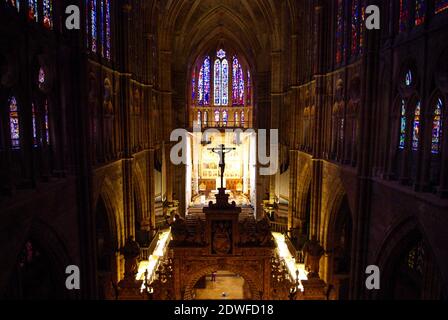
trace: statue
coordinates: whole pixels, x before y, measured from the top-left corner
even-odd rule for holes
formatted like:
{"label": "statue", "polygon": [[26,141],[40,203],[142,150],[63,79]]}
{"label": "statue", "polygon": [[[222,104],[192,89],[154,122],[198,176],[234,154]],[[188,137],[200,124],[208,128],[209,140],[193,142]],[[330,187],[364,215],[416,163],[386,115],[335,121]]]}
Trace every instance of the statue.
{"label": "statue", "polygon": [[307,278],[319,278],[319,263],[321,258],[325,252],[323,248],[319,243],[314,235],[311,240],[307,242],[304,246],[303,251],[305,254],[305,267],[309,273]]}
{"label": "statue", "polygon": [[124,255],[125,259],[125,278],[134,278],[138,271],[138,264],[137,259],[140,255],[140,248],[138,243],[131,237],[129,237],[125,245],[121,250],[121,253]]}

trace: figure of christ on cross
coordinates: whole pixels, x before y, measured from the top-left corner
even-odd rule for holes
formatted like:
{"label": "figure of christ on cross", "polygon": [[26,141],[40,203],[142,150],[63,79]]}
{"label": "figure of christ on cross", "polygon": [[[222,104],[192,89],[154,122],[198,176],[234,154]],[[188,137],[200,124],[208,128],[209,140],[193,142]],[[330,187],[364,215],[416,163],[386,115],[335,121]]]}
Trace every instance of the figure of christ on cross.
{"label": "figure of christ on cross", "polygon": [[226,148],[224,144],[222,144],[217,148],[211,148],[207,150],[211,150],[214,153],[218,154],[220,157],[220,161],[219,165],[221,172],[220,179],[221,177],[221,189],[225,188],[224,187],[223,178],[224,180],[225,164],[225,154],[226,154],[234,150],[236,150],[236,148]]}

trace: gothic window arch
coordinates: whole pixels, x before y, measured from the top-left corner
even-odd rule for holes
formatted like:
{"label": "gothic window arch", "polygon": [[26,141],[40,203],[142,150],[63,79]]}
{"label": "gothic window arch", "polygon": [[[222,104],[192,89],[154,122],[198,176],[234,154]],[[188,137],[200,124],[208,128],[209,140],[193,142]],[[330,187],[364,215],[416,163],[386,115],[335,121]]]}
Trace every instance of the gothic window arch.
{"label": "gothic window arch", "polygon": [[233,105],[244,105],[244,99],[245,95],[244,90],[245,86],[244,85],[244,76],[242,67],[236,55],[233,58],[232,68],[233,72],[232,82],[233,94]]}
{"label": "gothic window arch", "polygon": [[446,115],[446,109],[445,102],[444,98],[440,95],[436,95],[431,104],[430,122],[431,130],[431,151],[430,174],[430,184],[435,187],[440,185],[440,180],[442,160],[442,152],[447,152],[442,148],[442,144],[444,139],[444,123]]}
{"label": "gothic window arch", "polygon": [[244,67],[236,54],[229,60],[227,52],[223,49],[219,49],[214,55],[216,55],[212,62],[211,55],[206,55],[199,68],[193,68],[191,74],[191,100],[194,105],[201,106],[214,106],[218,107],[237,106],[243,106],[252,104],[252,88],[253,84],[250,72],[248,68]]}
{"label": "gothic window arch", "polygon": [[200,69],[198,80],[198,104],[203,106],[205,105],[209,105],[210,103],[210,80],[211,82],[210,75],[211,70],[210,63],[210,57],[208,56],[206,57],[205,57],[204,61]]}
{"label": "gothic window arch", "polygon": [[418,100],[415,105],[413,117],[412,136],[412,150],[414,151],[418,151],[420,143],[420,137],[421,117],[421,102]]}
{"label": "gothic window arch", "polygon": [[432,112],[432,123],[431,146],[431,152],[434,154],[440,154],[441,150],[442,130],[443,126],[442,120],[444,115],[444,102],[442,96],[436,99],[435,105]]}
{"label": "gothic window arch", "polygon": [[400,116],[399,145],[399,149],[405,149],[406,145],[407,119],[406,102],[402,97],[400,100]]}

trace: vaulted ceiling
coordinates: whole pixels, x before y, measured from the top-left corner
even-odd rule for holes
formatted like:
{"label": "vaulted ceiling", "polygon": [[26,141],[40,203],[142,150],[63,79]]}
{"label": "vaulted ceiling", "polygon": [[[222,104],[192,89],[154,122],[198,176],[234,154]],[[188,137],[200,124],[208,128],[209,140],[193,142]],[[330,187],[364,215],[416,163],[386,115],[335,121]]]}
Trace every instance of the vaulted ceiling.
{"label": "vaulted ceiling", "polygon": [[167,0],[159,2],[159,11],[161,19],[159,34],[159,42],[162,50],[170,51],[174,59],[174,68],[179,70],[198,56],[221,41],[231,44],[238,51],[245,55],[248,61],[252,61],[256,64],[262,65],[269,64],[268,60],[271,52],[279,50],[281,43],[281,28],[280,24],[282,5],[289,4],[289,1],[283,0]]}

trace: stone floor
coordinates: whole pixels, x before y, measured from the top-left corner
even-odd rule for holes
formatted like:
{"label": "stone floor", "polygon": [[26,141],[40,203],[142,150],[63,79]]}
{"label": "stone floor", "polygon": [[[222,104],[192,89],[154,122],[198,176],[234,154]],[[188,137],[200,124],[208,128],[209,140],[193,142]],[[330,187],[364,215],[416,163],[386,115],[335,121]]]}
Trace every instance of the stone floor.
{"label": "stone floor", "polygon": [[239,300],[244,299],[244,279],[232,273],[224,271],[217,271],[216,282],[211,282],[211,276],[206,276],[206,289],[196,289],[196,300]]}

